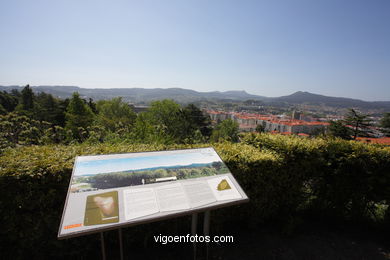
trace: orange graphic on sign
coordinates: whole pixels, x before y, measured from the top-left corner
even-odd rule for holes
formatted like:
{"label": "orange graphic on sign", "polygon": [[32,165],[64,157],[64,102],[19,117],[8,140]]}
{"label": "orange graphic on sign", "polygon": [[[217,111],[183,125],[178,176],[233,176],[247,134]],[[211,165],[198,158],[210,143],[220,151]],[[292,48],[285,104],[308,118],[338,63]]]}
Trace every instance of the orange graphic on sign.
{"label": "orange graphic on sign", "polygon": [[69,229],[73,228],[80,227],[82,226],[81,222],[80,224],[76,224],[70,225],[65,226],[64,229]]}

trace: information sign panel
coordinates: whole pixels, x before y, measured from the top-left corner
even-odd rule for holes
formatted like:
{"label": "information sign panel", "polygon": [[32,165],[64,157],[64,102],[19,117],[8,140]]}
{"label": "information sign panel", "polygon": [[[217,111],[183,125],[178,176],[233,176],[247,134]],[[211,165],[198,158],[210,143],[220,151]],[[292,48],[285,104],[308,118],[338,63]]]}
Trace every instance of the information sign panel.
{"label": "information sign panel", "polygon": [[204,211],[248,201],[248,198],[224,163],[212,147],[207,148],[149,152],[76,157],[58,234],[58,238],[68,238],[128,226]]}

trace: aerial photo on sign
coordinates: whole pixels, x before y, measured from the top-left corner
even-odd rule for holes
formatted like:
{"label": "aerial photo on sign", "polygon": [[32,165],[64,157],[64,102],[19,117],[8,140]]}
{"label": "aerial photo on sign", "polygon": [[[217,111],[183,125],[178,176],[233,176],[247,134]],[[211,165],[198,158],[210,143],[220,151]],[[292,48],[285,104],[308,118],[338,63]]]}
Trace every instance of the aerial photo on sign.
{"label": "aerial photo on sign", "polygon": [[94,160],[78,160],[76,163],[76,171],[73,177],[71,187],[71,192],[76,193],[81,192],[140,185],[162,182],[187,179],[229,173],[228,169],[226,166],[215,153],[184,153],[175,155],[163,154],[156,155],[152,154],[138,157],[124,158],[113,158]]}

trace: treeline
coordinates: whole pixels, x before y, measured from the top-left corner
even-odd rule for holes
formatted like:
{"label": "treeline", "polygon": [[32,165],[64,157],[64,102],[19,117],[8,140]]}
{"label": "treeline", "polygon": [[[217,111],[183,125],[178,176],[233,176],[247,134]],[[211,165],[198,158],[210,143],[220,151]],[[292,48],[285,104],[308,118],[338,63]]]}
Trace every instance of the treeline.
{"label": "treeline", "polygon": [[177,177],[177,179],[182,179],[195,178],[207,176],[216,175],[221,173],[225,173],[229,170],[225,167],[222,169],[218,169],[211,166],[207,167],[196,167],[190,168],[186,167],[180,168],[173,168],[165,169],[163,168],[151,170],[128,172],[104,173],[89,177],[84,178],[79,181],[82,182],[90,183],[93,188],[101,189],[105,189],[129,186],[139,185],[143,184],[142,181],[143,180],[147,183],[153,182],[154,179],[168,177]]}
{"label": "treeline", "polygon": [[100,142],[121,142],[126,141],[132,143],[160,143],[164,144],[179,143],[203,143],[211,140],[216,141],[223,139],[238,141],[238,124],[229,119],[212,129],[210,118],[202,113],[200,109],[192,104],[183,107],[171,100],[165,100],[152,102],[148,111],[137,114],[133,111],[132,106],[122,101],[120,97],[109,100],[102,100],[95,102],[91,99],[87,100],[80,97],[78,93],[74,93],[70,99],[60,99],[43,92],[36,95],[28,85],[22,91],[0,92],[0,149],[20,145],[43,144],[65,144],[87,142],[93,143]]}
{"label": "treeline", "polygon": [[[333,121],[329,121],[330,124],[328,129],[329,135],[347,140],[355,140],[359,137],[373,137],[373,128],[375,126],[369,116],[358,111],[354,109],[349,109],[343,120]],[[386,136],[390,136],[390,113],[384,113],[382,118],[377,126],[379,127],[378,129]]]}

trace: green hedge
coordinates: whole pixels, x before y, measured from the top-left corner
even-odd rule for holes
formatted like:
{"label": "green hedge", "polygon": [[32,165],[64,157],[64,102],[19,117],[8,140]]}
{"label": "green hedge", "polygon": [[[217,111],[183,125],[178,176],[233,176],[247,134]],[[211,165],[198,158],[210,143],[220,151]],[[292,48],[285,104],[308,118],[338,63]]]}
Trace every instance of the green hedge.
{"label": "green hedge", "polygon": [[315,138],[311,139],[294,136],[287,136],[264,134],[250,134],[245,136],[244,143],[254,146],[259,150],[273,152],[282,158],[283,166],[289,173],[294,183],[301,185],[302,193],[306,193],[306,200],[300,206],[309,207],[333,216],[356,220],[371,218],[375,221],[380,222],[388,219],[390,212],[390,147],[375,145],[370,145],[354,141],[330,138]]}
{"label": "green hedge", "polygon": [[[36,258],[61,256],[65,259],[71,255],[90,256],[99,246],[96,236],[90,236],[90,238],[78,238],[62,241],[58,241],[56,237],[75,156],[79,155],[117,153],[190,148],[211,146],[210,144],[200,145],[134,145],[102,144],[91,146],[83,145],[32,146],[6,150],[0,157],[0,187],[2,191],[0,206],[3,214],[0,214],[0,221],[3,227],[0,231],[1,252],[9,252],[8,257],[19,258],[31,257]],[[265,199],[256,200],[257,194],[263,189],[258,189],[256,183],[249,180],[249,176],[257,172],[262,172],[261,168],[265,168],[271,176],[274,168],[280,166],[280,159],[271,153],[259,151],[251,146],[243,144],[233,144],[227,143],[213,145],[227,164],[235,174],[237,178],[254,202]],[[144,225],[132,229],[131,237],[144,237],[145,233],[152,232],[151,225]],[[238,217],[248,216],[249,206],[235,207]],[[223,224],[222,219],[217,222]],[[182,225],[186,228],[190,225]],[[250,215],[255,219],[255,215]]]}
{"label": "green hedge", "polygon": [[[374,215],[376,220],[383,221],[384,212],[389,212],[388,206],[390,199],[390,149],[382,147],[339,140],[309,139],[262,134],[245,136],[241,144],[221,143],[213,145],[250,198],[250,202],[244,205],[213,211],[212,228],[215,232],[222,232],[231,221],[255,226],[266,221],[277,220],[281,223],[294,223],[294,219],[300,211],[314,208],[320,211],[342,217],[362,218]],[[81,258],[100,257],[99,244],[97,235],[58,241],[56,237],[75,156],[79,155],[116,153],[206,147],[211,144],[197,145],[141,145],[107,144],[90,145],[82,144],[65,146],[33,146],[8,149],[0,157],[0,187],[2,192],[0,203],[0,222],[3,226],[0,230],[0,252],[7,258],[68,258],[76,255]],[[138,243],[145,244],[146,237],[151,237],[155,232],[168,234],[175,227],[174,231],[187,231],[189,226],[189,218],[180,218],[172,221],[138,226],[127,230],[125,240],[129,243]]]}

